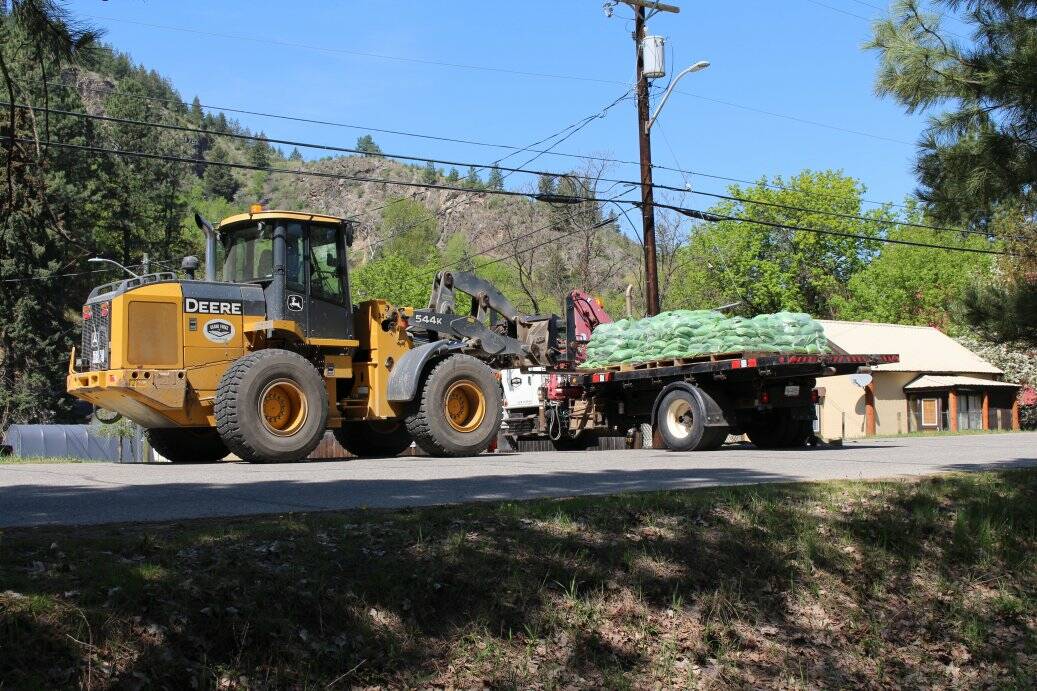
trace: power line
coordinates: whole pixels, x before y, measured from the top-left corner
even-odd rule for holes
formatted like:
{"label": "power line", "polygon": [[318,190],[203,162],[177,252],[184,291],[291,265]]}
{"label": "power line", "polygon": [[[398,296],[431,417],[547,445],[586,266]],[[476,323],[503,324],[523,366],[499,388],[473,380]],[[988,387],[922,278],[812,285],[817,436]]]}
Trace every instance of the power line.
{"label": "power line", "polygon": [[[443,185],[361,177],[311,171],[291,170],[226,162],[220,162],[135,151],[114,149],[46,140],[39,142],[44,145],[98,153],[200,165],[213,165],[282,174],[300,175],[434,189],[442,189],[480,194],[541,199],[541,194],[494,190],[470,190]],[[788,224],[726,216],[665,204],[656,204],[661,208],[666,208],[691,217],[712,222],[728,220],[807,232],[860,239],[874,242],[907,245],[956,251],[1011,256],[1031,256],[1000,251],[956,247],[879,237],[875,237],[830,230],[804,227]],[[641,201],[574,196],[566,197],[567,203],[622,203],[638,206]],[[18,137],[13,140],[24,143],[34,143],[33,139]]]}
{"label": "power line", "polygon": [[[93,270],[80,272],[53,274],[45,276],[37,276],[17,278],[0,279],[0,283],[16,283],[52,280],[62,278],[81,276],[100,273],[107,273],[118,270],[114,268]],[[139,268],[144,265],[138,264],[133,265],[128,265],[127,268],[134,269]],[[154,262],[157,263],[170,263],[168,262]]]}
{"label": "power line", "polygon": [[[507,156],[489,164],[481,164],[382,152],[370,153],[354,148],[317,143],[207,130],[180,125],[85,113],[81,112],[16,104],[16,107],[55,114],[139,126],[144,126],[203,135],[223,136],[246,141],[261,141],[297,147],[356,154],[381,158],[428,162],[461,167],[467,166],[480,170],[496,167],[511,174],[518,172],[544,176],[567,177],[566,173],[523,168],[540,156],[535,156],[516,168],[499,165]],[[719,199],[806,213],[814,213],[849,220],[887,225],[895,223],[903,226],[942,232],[951,232],[989,237],[988,233],[981,231],[875,218],[814,208],[756,200],[730,195],[692,190],[685,174],[686,187],[682,188],[655,182],[652,188],[692,194]],[[595,119],[604,116],[609,110],[627,97],[629,90],[601,110],[526,148],[528,150],[537,145],[568,131],[566,135],[552,146],[557,145],[573,135]],[[601,177],[601,181],[636,187],[640,184],[634,181]],[[396,200],[363,212],[372,214],[401,200]],[[793,191],[815,196],[811,193],[785,187],[785,191]],[[666,143],[673,155],[673,150],[667,138]],[[6,101],[0,101],[1,106],[10,106]],[[1017,236],[1008,239],[1026,240]],[[549,148],[542,153],[551,153]],[[677,170],[683,170],[678,164]]]}
{"label": "power line", "polygon": [[712,223],[724,221],[731,221],[765,226],[777,229],[807,232],[816,234],[856,239],[865,241],[962,252],[1015,257],[1024,256],[1030,256],[1005,251],[974,248],[958,247],[884,237],[876,237],[826,229],[821,229],[768,221],[759,219],[749,219],[675,206],[658,204],[663,208],[667,208],[688,217]]}
{"label": "power line", "polygon": [[[483,170],[489,167],[496,167],[500,170],[509,170],[508,174],[501,177],[503,181],[514,172],[523,172],[538,173],[535,171],[526,171],[522,169],[538,157],[536,156],[520,165],[518,169],[500,168],[499,164],[504,160],[525,150],[529,150],[554,138],[565,135],[549,147],[545,153],[575,134],[597,118],[604,118],[610,109],[626,98],[630,92],[630,88],[625,93],[604,107],[598,112],[585,117],[562,129],[523,148],[494,161],[490,166],[483,166],[475,170]],[[440,214],[446,215],[461,202],[462,198],[460,195],[445,208],[433,213],[426,209],[428,215],[427,219],[416,221],[403,228],[393,232],[386,237],[371,243],[369,247],[380,245],[404,234],[426,220],[433,220]],[[370,213],[386,208],[400,200],[396,200],[372,209]],[[474,164],[467,164],[474,169]],[[412,196],[416,196],[416,191]]]}
{"label": "power line", "polygon": [[609,84],[622,84],[623,82],[616,80],[583,76],[540,72],[507,68],[414,58],[393,55],[311,45],[268,38],[220,33],[189,28],[144,22],[126,19],[93,15],[83,15],[88,18],[107,21],[113,21],[147,27],[224,39],[236,40],[308,50],[331,54],[337,54],[443,67],[454,68],[541,78]]}
{"label": "power line", "polygon": [[[223,106],[200,104],[201,109],[249,115],[260,117],[386,134],[444,142],[498,149],[525,150],[552,156],[632,166],[640,166],[639,161],[566,152],[539,150],[507,144],[486,142],[468,139],[396,130],[279,114]],[[51,86],[73,90],[79,89],[139,100],[148,100],[179,104],[190,107],[191,103],[182,100],[132,94],[123,94],[111,89],[101,89],[94,87],[70,85],[57,82],[46,82]],[[652,169],[734,183],[756,185],[761,181],[677,168],[653,163]],[[863,203],[879,206],[889,206],[908,209],[907,205],[895,202],[861,199]],[[770,182],[761,182],[770,189],[788,190],[795,189]],[[694,97],[713,100],[685,92],[678,92]]]}
{"label": "power line", "polygon": [[[223,161],[211,161],[203,159],[145,152],[77,144],[47,140],[40,140],[41,145],[114,155],[196,165],[217,166],[246,170],[332,179],[420,188],[537,199],[542,196],[536,193],[504,190],[472,189],[439,184],[349,175],[307,170],[295,170]],[[572,196],[566,198],[566,203],[574,203],[594,201],[594,199]],[[13,140],[23,143],[36,143],[34,139],[21,137],[17,137]]]}
{"label": "power line", "polygon": [[[625,83],[618,80],[518,70],[485,66],[410,58],[342,49],[321,47],[266,38],[219,33],[187,28],[100,16],[85,15],[97,19],[127,23],[165,30],[196,34],[219,38],[260,43],[264,45],[281,45],[286,47],[299,48],[334,54],[342,54],[448,67],[535,77],[621,85]],[[676,90],[676,92],[686,96],[764,115],[841,132],[912,146],[914,143],[866,132],[820,122],[692,93],[686,91]]]}

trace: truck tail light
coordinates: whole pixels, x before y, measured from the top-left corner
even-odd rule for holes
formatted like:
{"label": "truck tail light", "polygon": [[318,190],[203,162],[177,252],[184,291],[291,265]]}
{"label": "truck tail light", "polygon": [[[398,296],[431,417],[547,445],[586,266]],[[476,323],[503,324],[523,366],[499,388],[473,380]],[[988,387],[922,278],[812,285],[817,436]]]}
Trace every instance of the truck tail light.
{"label": "truck tail light", "polygon": [[811,393],[811,398],[812,402],[816,404],[820,399],[820,393],[817,389],[813,389]]}
{"label": "truck tail light", "polygon": [[109,313],[109,302],[102,302],[100,308],[100,316],[103,318],[107,317]]}
{"label": "truck tail light", "polygon": [[84,320],[88,320],[92,318],[92,307],[88,304],[83,306],[82,312],[82,316]]}
{"label": "truck tail light", "polygon": [[770,403],[770,397],[769,392],[763,391],[760,396],[760,402],[765,405]]}

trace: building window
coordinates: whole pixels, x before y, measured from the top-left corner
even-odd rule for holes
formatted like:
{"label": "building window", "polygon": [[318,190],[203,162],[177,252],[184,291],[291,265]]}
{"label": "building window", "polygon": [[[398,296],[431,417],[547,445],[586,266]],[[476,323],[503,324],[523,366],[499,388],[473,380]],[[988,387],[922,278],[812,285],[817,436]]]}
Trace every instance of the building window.
{"label": "building window", "polygon": [[922,422],[922,427],[928,427],[935,428],[939,427],[939,399],[930,398],[921,400]]}

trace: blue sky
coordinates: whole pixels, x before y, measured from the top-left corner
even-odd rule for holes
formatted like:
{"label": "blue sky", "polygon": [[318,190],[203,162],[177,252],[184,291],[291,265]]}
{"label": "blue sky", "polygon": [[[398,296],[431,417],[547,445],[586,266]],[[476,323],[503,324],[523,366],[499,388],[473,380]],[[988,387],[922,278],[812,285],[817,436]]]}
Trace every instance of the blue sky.
{"label": "blue sky", "polygon": [[[106,41],[171,79],[186,100],[197,94],[204,103],[377,127],[524,146],[595,112],[622,94],[633,77],[630,10],[621,6],[607,19],[598,0],[491,2],[468,0],[377,2],[275,2],[270,0],[187,2],[73,0],[68,6],[76,15],[106,29]],[[680,15],[660,14],[649,23],[650,33],[666,36],[670,74],[699,59],[711,60],[711,69],[686,77],[670,100],[653,135],[655,163],[741,179],[793,174],[803,169],[840,169],[866,183],[868,200],[901,202],[914,188],[914,144],[924,125],[924,117],[906,115],[898,105],[873,95],[877,55],[861,49],[884,0],[684,2]],[[633,101],[625,101],[557,147],[559,151],[637,160],[636,117]],[[384,151],[486,163],[502,155],[500,150],[381,134],[373,135]],[[351,146],[363,131],[235,115],[244,125],[273,137]],[[425,64],[413,59],[582,78],[571,79]],[[574,161],[545,155],[530,166],[560,171]],[[727,183],[692,175],[693,188],[721,192]],[[608,171],[611,177],[637,179],[637,167],[623,164]],[[683,186],[680,175],[659,171],[655,180]],[[689,196],[686,203],[704,208],[708,200]],[[370,53],[399,59],[351,54]]]}

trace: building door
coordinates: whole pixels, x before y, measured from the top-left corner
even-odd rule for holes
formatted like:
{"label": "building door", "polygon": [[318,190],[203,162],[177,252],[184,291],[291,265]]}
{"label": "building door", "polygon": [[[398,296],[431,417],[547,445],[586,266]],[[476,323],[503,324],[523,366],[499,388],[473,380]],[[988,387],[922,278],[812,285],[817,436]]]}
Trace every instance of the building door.
{"label": "building door", "polygon": [[940,420],[940,399],[936,398],[921,398],[919,404],[921,422],[920,426],[922,430],[937,430],[941,429]]}
{"label": "building door", "polygon": [[980,430],[983,428],[982,419],[982,395],[971,393],[961,393],[959,396],[958,430]]}

